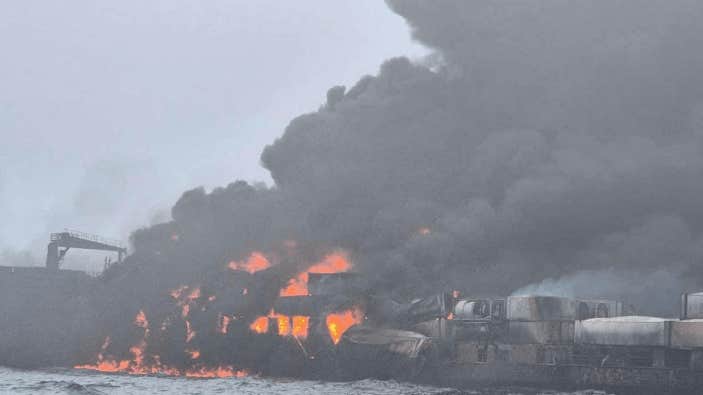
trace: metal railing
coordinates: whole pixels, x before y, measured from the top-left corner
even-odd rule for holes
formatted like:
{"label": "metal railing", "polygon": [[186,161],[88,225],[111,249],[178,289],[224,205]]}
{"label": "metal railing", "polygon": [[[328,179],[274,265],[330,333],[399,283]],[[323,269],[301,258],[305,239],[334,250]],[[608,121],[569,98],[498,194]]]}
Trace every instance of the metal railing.
{"label": "metal railing", "polygon": [[117,247],[124,248],[124,246],[122,242],[118,240],[105,238],[97,235],[79,231],[67,229],[64,229],[64,232],[56,233],[52,233],[50,236],[51,241],[56,241],[61,240],[66,236],[75,238],[99,243]]}

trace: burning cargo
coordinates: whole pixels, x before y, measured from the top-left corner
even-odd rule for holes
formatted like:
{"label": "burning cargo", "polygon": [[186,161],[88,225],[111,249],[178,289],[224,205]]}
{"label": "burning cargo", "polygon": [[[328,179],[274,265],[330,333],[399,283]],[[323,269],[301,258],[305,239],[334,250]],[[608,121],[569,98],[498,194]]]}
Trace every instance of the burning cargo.
{"label": "burning cargo", "polygon": [[[343,252],[332,252],[300,272],[288,273],[262,253],[254,252],[241,261],[228,262],[225,276],[219,274],[199,285],[179,285],[156,303],[132,310],[128,332],[100,331],[91,355],[76,350],[56,356],[67,359],[84,358],[77,368],[132,374],[161,374],[197,377],[228,377],[254,374],[323,379],[393,378],[435,384],[465,387],[488,384],[602,388],[635,393],[685,392],[703,385],[703,320],[698,318],[698,293],[682,296],[682,320],[628,315],[634,310],[618,301],[595,299],[576,299],[550,296],[462,297],[458,291],[444,292],[402,303],[371,290],[366,277],[347,271],[353,267]],[[98,293],[103,281],[90,280]],[[53,271],[52,276],[71,275],[64,271]]]}

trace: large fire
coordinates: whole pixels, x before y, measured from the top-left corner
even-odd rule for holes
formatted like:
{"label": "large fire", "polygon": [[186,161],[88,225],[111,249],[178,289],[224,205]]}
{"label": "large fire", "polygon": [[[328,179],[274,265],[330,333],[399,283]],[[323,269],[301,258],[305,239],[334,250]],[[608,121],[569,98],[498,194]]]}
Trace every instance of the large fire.
{"label": "large fire", "polygon": [[261,334],[268,332],[269,324],[270,320],[275,320],[278,335],[282,337],[291,336],[300,339],[305,339],[308,335],[309,317],[305,316],[289,316],[277,313],[273,310],[266,316],[259,316],[251,323],[249,327],[253,332]]}
{"label": "large fire", "polygon": [[[106,356],[107,350],[110,345],[110,336],[106,337],[102,345],[95,364],[78,365],[74,368],[113,373],[123,373],[137,375],[159,374],[163,375],[208,378],[243,377],[247,375],[247,371],[235,369],[231,366],[222,366],[210,367],[198,365],[184,369],[180,369],[162,364],[159,355],[147,355],[146,351],[148,338],[150,334],[149,322],[144,311],[140,310],[134,318],[134,325],[144,330],[143,336],[134,346],[130,347],[131,359],[118,360]],[[200,359],[200,351],[195,349],[187,349],[183,351],[193,360]]]}
{"label": "large fire", "polygon": [[[183,319],[186,331],[186,343],[188,343],[195,337],[196,333],[192,328],[191,322],[188,318],[192,307],[202,296],[201,289],[198,287],[181,286],[170,291],[170,296],[176,300],[176,304],[181,310],[181,318]],[[215,299],[208,298],[208,302]]]}
{"label": "large fire", "polygon": [[363,320],[363,314],[359,308],[354,308],[352,309],[335,313],[328,314],[326,318],[326,324],[331,338],[335,345],[339,343],[343,334],[352,326],[361,323]]}
{"label": "large fire", "polygon": [[286,336],[290,335],[291,331],[291,329],[290,318],[286,316],[282,315],[278,315],[275,317],[277,321],[278,331],[279,336]]}
{"label": "large fire", "polygon": [[[288,281],[287,286],[280,291],[280,297],[309,296],[308,285],[309,273],[321,273],[328,274],[344,272],[348,271],[352,266],[346,253],[339,250],[327,255],[320,261],[312,265],[304,272],[300,273],[296,276]],[[255,332],[261,334],[268,332],[269,324],[269,319],[275,319],[277,330],[279,336],[292,336],[299,339],[307,338],[309,329],[309,317],[305,316],[295,316],[291,317],[277,313],[272,310],[268,316],[261,316],[256,318],[250,325],[250,329]],[[331,318],[332,322],[330,327],[330,317],[327,318],[328,324],[328,328],[330,328],[330,335],[336,344],[344,331],[350,326],[357,322],[356,317],[360,314],[355,314],[352,323],[348,325],[345,319],[339,319],[335,316]]]}
{"label": "large fire", "polygon": [[308,335],[309,317],[303,316],[292,316],[292,335],[297,338],[307,338]]}
{"label": "large fire", "polygon": [[345,253],[340,251],[336,251],[324,257],[321,261],[314,264],[304,272],[300,273],[295,277],[289,280],[286,287],[280,291],[280,296],[284,297],[297,296],[306,296],[309,294],[308,289],[308,273],[321,273],[328,274],[345,272],[351,269],[352,265]]}
{"label": "large fire", "polygon": [[250,329],[255,332],[260,334],[267,333],[268,331],[268,317],[263,316],[255,319],[250,326]]}
{"label": "large fire", "polygon": [[253,274],[254,273],[269,268],[271,265],[270,261],[265,257],[263,253],[256,251],[251,253],[247,259],[242,261],[233,261],[229,262],[228,267],[232,270],[241,270],[246,271]]}
{"label": "large fire", "polygon": [[[153,330],[145,310],[138,310],[131,325],[139,329],[140,336],[119,353],[112,354],[113,343],[110,336],[105,337],[94,363],[75,366],[75,368],[140,375],[156,374],[192,377],[243,377],[247,372],[229,365],[207,366],[206,362],[212,351],[201,350],[198,346],[204,336],[227,336],[231,330],[236,332],[241,326],[231,324],[240,317],[236,311],[207,312],[212,306],[223,306],[227,299],[223,294],[215,295],[205,286],[183,285],[168,291],[175,308],[158,322]],[[304,315],[286,315],[272,310],[267,315],[254,318],[249,325],[249,330],[257,334],[266,334],[270,332],[282,338],[294,340],[306,356],[314,360],[314,355],[309,355],[303,340],[308,339],[312,317]],[[336,251],[327,255],[304,271],[289,280],[287,284],[279,293],[280,297],[297,296],[308,296],[308,273],[332,274],[348,271],[352,266],[347,254],[342,251]],[[353,325],[362,322],[363,314],[360,309],[354,308],[346,311],[338,312],[322,317],[330,338],[337,345],[346,330]],[[183,333],[181,354],[183,359],[172,360],[174,353],[170,353],[168,362],[155,352],[164,339],[173,338],[169,333],[177,325],[183,325],[184,333],[179,330],[174,333]],[[233,261],[226,265],[228,269],[253,273],[269,268],[272,264],[263,253],[255,251],[240,262]],[[212,329],[202,328],[203,317],[212,317]],[[242,299],[252,297],[246,288],[241,288]],[[294,242],[286,242],[285,248],[295,249]],[[188,366],[179,365],[185,362]]]}

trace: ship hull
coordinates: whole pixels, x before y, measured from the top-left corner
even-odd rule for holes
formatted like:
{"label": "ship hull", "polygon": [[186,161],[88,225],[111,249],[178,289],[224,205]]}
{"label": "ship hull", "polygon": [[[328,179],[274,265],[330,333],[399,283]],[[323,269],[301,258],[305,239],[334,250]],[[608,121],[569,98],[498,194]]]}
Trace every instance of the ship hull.
{"label": "ship hull", "polygon": [[487,364],[471,363],[450,363],[440,365],[432,372],[419,381],[428,384],[466,389],[489,387],[521,387],[548,388],[556,390],[600,390],[620,394],[691,394],[700,393],[703,388],[703,373],[694,371],[652,368],[604,368],[581,366],[556,366],[502,363]]}

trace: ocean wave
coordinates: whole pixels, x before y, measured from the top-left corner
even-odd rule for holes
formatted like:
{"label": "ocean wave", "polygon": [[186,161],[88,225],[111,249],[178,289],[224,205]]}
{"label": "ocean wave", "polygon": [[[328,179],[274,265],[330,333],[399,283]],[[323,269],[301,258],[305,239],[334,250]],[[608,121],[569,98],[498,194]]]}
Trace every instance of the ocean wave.
{"label": "ocean wave", "polygon": [[352,382],[327,382],[253,377],[217,379],[192,379],[180,377],[132,376],[120,374],[107,374],[66,369],[57,369],[38,371],[13,370],[0,367],[0,395],[25,395],[63,394],[74,395],[111,395],[167,393],[188,394],[204,394],[269,395],[284,393],[288,395],[331,395],[335,394],[356,395],[391,395],[395,394],[412,395],[606,395],[600,391],[559,392],[543,389],[513,388],[481,388],[470,390],[461,390],[419,385],[394,381],[364,380]]}
{"label": "ocean wave", "polygon": [[105,395],[105,392],[98,390],[92,385],[85,385],[72,381],[65,381],[43,380],[33,383],[29,383],[26,385],[14,385],[7,389],[15,393],[42,393],[46,392],[51,393],[61,393],[71,395]]}

